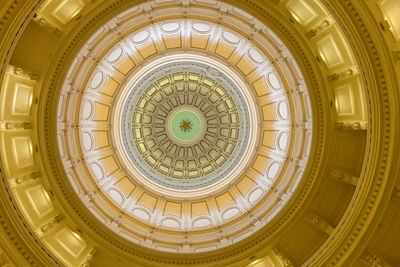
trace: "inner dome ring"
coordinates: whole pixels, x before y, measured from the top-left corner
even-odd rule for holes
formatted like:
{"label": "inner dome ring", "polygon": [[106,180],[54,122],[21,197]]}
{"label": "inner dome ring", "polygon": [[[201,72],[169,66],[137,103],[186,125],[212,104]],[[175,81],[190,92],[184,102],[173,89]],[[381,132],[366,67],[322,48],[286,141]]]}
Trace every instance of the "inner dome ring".
{"label": "inner dome ring", "polygon": [[[121,124],[114,128],[117,143],[116,146],[121,148],[117,150],[121,155],[122,159],[127,163],[127,167],[139,181],[158,192],[172,196],[178,196],[187,197],[192,195],[204,194],[204,192],[213,192],[225,185],[238,176],[250,157],[251,151],[255,145],[255,141],[257,134],[256,118],[257,114],[253,101],[246,86],[239,77],[228,68],[217,61],[199,55],[189,54],[173,54],[175,55],[165,56],[148,63],[145,67],[126,79],[128,82],[122,87],[121,94],[117,96],[114,113],[115,121]],[[242,145],[235,149],[244,151],[238,159],[237,157],[233,168],[227,175],[226,173],[217,181],[209,180],[208,184],[204,185],[204,180],[198,180],[203,184],[201,188],[197,187],[186,188],[183,191],[178,188],[170,188],[162,185],[163,181],[159,177],[159,173],[147,167],[147,173],[143,173],[143,169],[138,169],[132,161],[132,157],[139,155],[135,145],[127,144],[126,140],[133,140],[133,137],[126,138],[122,137],[127,134],[131,134],[132,125],[123,126],[124,120],[131,121],[130,116],[127,111],[127,106],[129,101],[140,101],[132,99],[132,88],[142,81],[144,74],[169,64],[182,64],[185,62],[190,62],[214,69],[224,74],[240,91],[235,93],[243,97],[242,102],[243,109],[247,109],[249,116],[248,121],[249,125],[241,130],[242,134],[240,138]],[[156,183],[149,178],[149,173],[154,173],[152,174],[153,179],[160,179]],[[133,107],[137,104],[132,104],[129,112],[133,113]],[[140,160],[136,158],[135,161],[140,164]],[[169,179],[165,175],[162,179]],[[131,153],[128,149],[133,149]],[[122,132],[118,131],[122,128]],[[140,92],[137,96],[136,97],[140,96]],[[122,118],[121,121],[117,118]]]}

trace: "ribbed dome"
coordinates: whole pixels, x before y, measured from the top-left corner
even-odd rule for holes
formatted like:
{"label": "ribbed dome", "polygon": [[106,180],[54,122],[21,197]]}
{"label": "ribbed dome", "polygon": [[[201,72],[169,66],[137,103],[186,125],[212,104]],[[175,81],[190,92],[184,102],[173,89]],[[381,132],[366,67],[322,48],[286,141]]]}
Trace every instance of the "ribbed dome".
{"label": "ribbed dome", "polygon": [[0,266],[202,266],[261,267],[276,266],[400,266],[400,200],[399,114],[400,40],[399,0],[135,0],[3,0],[0,9]]}
{"label": "ribbed dome", "polygon": [[[130,240],[148,247],[144,240],[151,238],[155,244],[151,248],[176,252],[198,252],[217,249],[222,246],[214,237],[220,233],[230,236],[230,244],[254,233],[273,218],[286,202],[299,183],[305,168],[310,147],[311,129],[306,132],[293,132],[294,123],[304,120],[311,124],[311,111],[307,94],[295,97],[296,101],[290,101],[284,87],[290,81],[305,82],[290,54],[284,55],[291,58],[290,62],[283,62],[278,51],[269,47],[283,45],[275,35],[273,40],[266,26],[257,35],[264,42],[254,42],[246,39],[238,29],[241,24],[240,18],[234,18],[223,26],[213,23],[214,13],[200,19],[184,19],[184,9],[177,9],[161,4],[156,6],[161,13],[174,14],[175,18],[160,16],[155,25],[132,28],[124,26],[142,18],[143,14],[136,8],[115,17],[122,25],[117,29],[124,38],[111,39],[103,26],[89,39],[72,64],[60,95],[59,109],[74,111],[72,116],[65,114],[58,117],[59,147],[66,148],[61,154],[79,155],[83,160],[71,168],[65,161],[64,168],[78,195],[85,198],[85,192],[96,191],[99,197],[95,199],[96,209],[90,209],[97,217],[114,216],[115,209],[121,214],[116,232]],[[273,202],[273,188],[279,185],[286,196],[285,201]],[[300,156],[304,159],[301,167],[287,159]],[[258,228],[253,226],[251,216],[260,216]],[[77,128],[69,128],[63,123],[66,119],[73,121]],[[209,7],[199,4],[196,11],[199,15]],[[70,89],[77,87],[86,88],[78,93]]]}
{"label": "ribbed dome", "polygon": [[226,75],[212,67],[195,61],[180,61],[160,66],[147,74],[131,88],[122,113],[122,140],[130,158],[145,176],[163,186],[184,190],[195,189],[211,185],[228,175],[238,164],[242,158],[250,139],[250,117],[248,108],[244,97],[237,86]]}

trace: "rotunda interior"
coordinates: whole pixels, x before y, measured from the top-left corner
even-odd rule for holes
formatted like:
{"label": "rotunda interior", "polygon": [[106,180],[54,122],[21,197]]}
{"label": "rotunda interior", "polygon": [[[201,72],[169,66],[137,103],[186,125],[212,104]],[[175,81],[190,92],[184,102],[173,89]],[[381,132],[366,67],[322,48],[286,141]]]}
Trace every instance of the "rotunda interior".
{"label": "rotunda interior", "polygon": [[3,0],[0,11],[0,266],[230,266],[234,267],[301,266],[400,266],[400,131],[400,81],[400,3],[396,0],[22,0]]}

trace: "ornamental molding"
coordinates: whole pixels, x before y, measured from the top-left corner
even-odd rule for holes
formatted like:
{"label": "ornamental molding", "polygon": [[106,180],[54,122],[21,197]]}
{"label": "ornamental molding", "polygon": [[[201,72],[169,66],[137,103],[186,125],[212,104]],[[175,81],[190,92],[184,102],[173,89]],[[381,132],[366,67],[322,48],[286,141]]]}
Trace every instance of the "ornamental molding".
{"label": "ornamental molding", "polygon": [[0,31],[2,30],[9,20],[11,16],[12,12],[13,13],[20,2],[19,0],[13,0],[9,5],[7,9],[3,14],[3,15],[0,20]]}
{"label": "ornamental molding", "polygon": [[368,125],[367,121],[339,121],[335,123],[338,130],[351,130],[356,131],[363,130],[367,130],[368,126]]}
{"label": "ornamental molding", "polygon": [[[376,227],[371,224],[372,217],[381,215],[384,209],[379,209],[384,190],[388,186],[389,176],[387,162],[390,162],[390,151],[394,146],[390,145],[392,136],[397,125],[390,114],[393,112],[392,101],[397,101],[389,97],[387,77],[383,68],[387,67],[394,73],[393,66],[382,62],[390,62],[379,57],[376,42],[384,42],[379,38],[373,38],[377,32],[371,33],[375,29],[370,29],[365,22],[366,17],[362,17],[357,10],[362,8],[367,10],[365,4],[360,1],[345,0],[341,2],[323,1],[337,20],[337,22],[347,35],[348,41],[358,36],[363,39],[366,47],[356,47],[353,51],[361,67],[363,61],[372,62],[374,68],[373,73],[362,71],[363,82],[371,86],[364,86],[368,101],[374,101],[374,105],[379,105],[379,109],[375,109],[373,105],[368,106],[369,124],[374,125],[373,129],[368,129],[367,146],[371,146],[364,163],[360,178],[362,183],[356,190],[357,198],[353,199],[349,206],[354,208],[348,209],[330,238],[322,246],[324,250],[333,251],[330,255],[322,254],[320,249],[304,264],[309,265],[313,264],[334,266],[343,264],[351,255],[357,255],[367,245],[366,241],[362,245],[355,241],[361,239],[362,235],[367,232],[367,228]],[[378,91],[382,99],[379,103],[370,96]],[[351,32],[348,25],[343,20],[349,21],[359,29]],[[371,165],[374,156],[380,159],[377,167]],[[364,58],[358,51],[368,50],[368,58]],[[355,207],[367,207],[355,213]],[[379,115],[386,119],[377,124]],[[338,15],[337,10],[344,9],[344,13]],[[370,187],[366,188],[366,184],[371,183]],[[376,88],[370,85],[376,83]],[[379,146],[384,143],[388,145]],[[373,27],[378,26],[372,23]],[[350,38],[350,31],[353,35]],[[378,146],[381,150],[377,151]]]}
{"label": "ornamental molding", "polygon": [[25,68],[17,67],[12,65],[8,65],[7,68],[7,72],[18,76],[24,78],[31,80],[36,80],[38,79],[38,75],[37,74],[30,71],[23,69]]}
{"label": "ornamental molding", "polygon": [[[1,198],[7,201],[7,205],[2,206],[2,212],[6,216],[0,215],[0,226],[4,235],[0,240],[0,247],[4,248],[8,255],[12,255],[12,263],[22,266],[28,264],[34,266],[39,266],[57,264],[57,261],[40,241],[31,239],[29,234],[30,230],[26,226],[25,222],[21,218],[20,214],[15,209],[15,203],[12,203],[12,198],[9,190],[6,189],[7,185],[7,181],[2,172],[3,167],[0,161],[0,176],[2,183],[0,191]],[[0,30],[2,42],[2,48],[0,52],[1,63],[0,68],[0,76],[2,79],[9,66],[9,62],[12,52],[15,48],[24,30],[28,24],[35,11],[43,0],[37,0],[23,1],[16,0],[9,1],[9,5],[3,16],[0,19]],[[17,224],[18,221],[22,223],[23,227]],[[9,23],[12,18],[13,24]],[[5,28],[7,26],[10,28]]]}
{"label": "ornamental molding", "polygon": [[45,29],[55,36],[58,37],[62,34],[62,31],[55,25],[51,23],[44,17],[39,13],[35,13],[35,14],[32,20],[36,23],[41,27]]}
{"label": "ornamental molding", "polygon": [[354,66],[352,67],[347,69],[340,72],[336,72],[329,75],[328,76],[328,80],[331,82],[341,81],[342,80],[347,79],[360,74],[360,71],[359,66]]}
{"label": "ornamental molding", "polygon": [[331,25],[335,23],[334,17],[330,16],[324,19],[316,26],[306,33],[306,36],[311,39]]}
{"label": "ornamental molding", "polygon": [[392,51],[392,53],[394,60],[396,63],[400,63],[400,50],[394,50],[396,51]]}
{"label": "ornamental molding", "polygon": [[32,123],[30,122],[12,121],[1,121],[0,124],[0,131],[16,131],[27,130],[31,130],[32,128]]}
{"label": "ornamental molding", "polygon": [[375,254],[370,252],[371,251],[365,251],[361,256],[361,260],[369,266],[378,267],[388,266],[384,261],[384,260]]}
{"label": "ornamental molding", "polygon": [[276,247],[272,249],[273,253],[279,258],[280,258],[282,262],[284,267],[292,267],[294,266],[290,260],[282,249],[278,247]]}
{"label": "ornamental molding", "polygon": [[396,199],[400,199],[400,188],[399,186],[395,186],[394,190],[393,188],[392,198]]}

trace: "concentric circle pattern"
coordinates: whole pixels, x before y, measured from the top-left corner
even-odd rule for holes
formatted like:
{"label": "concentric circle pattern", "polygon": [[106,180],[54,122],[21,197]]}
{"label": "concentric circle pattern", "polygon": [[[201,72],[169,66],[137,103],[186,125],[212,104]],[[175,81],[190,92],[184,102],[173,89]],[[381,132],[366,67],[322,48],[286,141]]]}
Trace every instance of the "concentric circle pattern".
{"label": "concentric circle pattern", "polygon": [[396,149],[399,145],[400,69],[400,21],[398,0],[240,0],[3,0],[0,10],[0,78],[1,82],[0,99],[0,263],[5,266],[200,266],[204,267],[327,266],[399,266],[400,211],[400,159]]}
{"label": "concentric circle pattern", "polygon": [[208,125],[204,117],[200,113],[200,111],[193,108],[189,106],[181,106],[172,111],[172,113],[168,117],[166,123],[165,128],[170,138],[174,139],[174,141],[180,145],[186,145],[190,146],[198,142],[199,138],[203,136],[204,132]]}
{"label": "concentric circle pattern", "polygon": [[[295,61],[281,41],[266,26],[252,18],[259,28],[249,39],[241,29],[250,14],[232,16],[223,25],[215,23],[220,15],[218,9],[210,13],[210,6],[198,3],[195,11],[205,15],[189,19],[185,17],[183,9],[161,4],[156,22],[145,24],[136,23],[147,20],[140,7],[116,18],[118,27],[111,32],[106,24],[94,34],[78,54],[66,78],[59,102],[60,108],[72,111],[69,120],[80,127],[66,127],[63,123],[58,123],[59,145],[73,158],[80,158],[71,165],[67,161],[63,162],[66,174],[79,196],[93,215],[112,230],[128,240],[153,249],[183,253],[193,253],[217,249],[236,242],[252,234],[271,221],[287,202],[299,183],[305,169],[311,146],[311,109],[304,80]],[[301,83],[301,90],[293,91],[288,88]],[[111,37],[116,31],[121,38]],[[72,88],[86,88],[78,92]]]}
{"label": "concentric circle pattern", "polygon": [[210,185],[227,176],[242,158],[248,144],[250,131],[249,112],[244,98],[241,94],[239,89],[226,75],[212,67],[200,63],[183,61],[176,63],[171,63],[157,68],[145,76],[133,87],[123,110],[122,125],[123,125],[122,138],[130,158],[139,170],[148,178],[163,186],[184,190],[195,189]]}
{"label": "concentric circle pattern", "polygon": [[203,138],[204,131],[208,126],[204,117],[199,111],[192,107],[188,106],[181,106],[174,109],[168,117],[166,121],[165,129],[169,136],[171,138],[178,144],[183,145],[187,145],[189,146],[197,143],[201,136]]}

